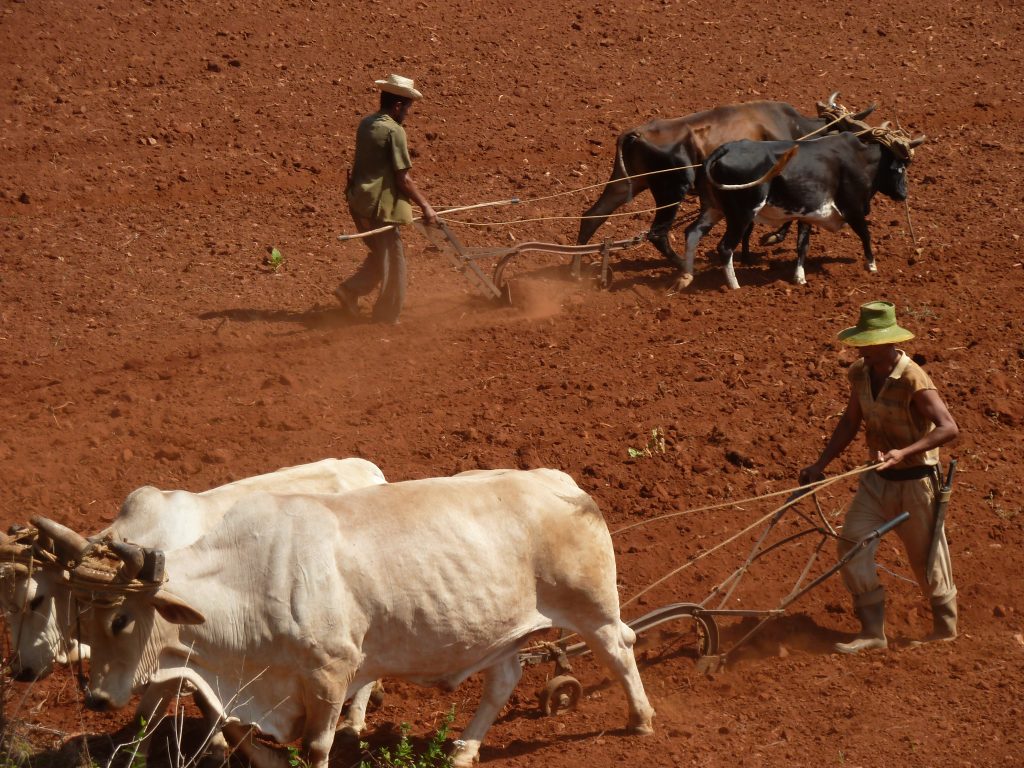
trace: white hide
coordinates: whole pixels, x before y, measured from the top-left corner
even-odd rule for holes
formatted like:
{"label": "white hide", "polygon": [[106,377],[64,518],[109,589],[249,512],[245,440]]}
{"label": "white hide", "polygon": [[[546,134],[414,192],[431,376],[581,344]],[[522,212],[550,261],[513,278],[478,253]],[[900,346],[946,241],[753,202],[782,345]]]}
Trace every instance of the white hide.
{"label": "white hide", "polygon": [[[370,462],[359,458],[322,460],[244,479],[199,493],[178,490],[164,491],[148,486],[137,489],[128,496],[112,525],[100,533],[148,547],[170,550],[191,544],[219,523],[225,512],[240,498],[257,491],[333,494],[387,482],[380,469]],[[16,575],[13,594],[4,596],[2,604],[16,654],[12,664],[13,674],[30,673],[34,679],[45,678],[52,670],[54,663],[64,664],[78,656],[88,659],[88,647],[77,647],[74,638],[73,607],[70,594],[60,573],[40,569],[31,576]]]}
{"label": "white hide", "polygon": [[478,753],[480,742],[521,675],[517,650],[530,633],[557,625],[578,632],[626,689],[632,728],[649,733],[652,714],[631,652],[636,635],[620,621],[613,546],[598,507],[566,474],[552,470],[497,470],[371,487],[340,496],[252,495],[235,506],[217,529],[190,547],[166,554],[167,582],[155,594],[129,593],[121,606],[96,607],[89,622],[94,642],[91,695],[124,707],[135,687],[148,681],[187,679],[232,721],[254,726],[281,744],[302,737],[313,767],[325,768],[343,700],[379,677],[396,677],[451,689],[479,670],[486,670],[484,697],[455,758],[458,765],[469,765]]}

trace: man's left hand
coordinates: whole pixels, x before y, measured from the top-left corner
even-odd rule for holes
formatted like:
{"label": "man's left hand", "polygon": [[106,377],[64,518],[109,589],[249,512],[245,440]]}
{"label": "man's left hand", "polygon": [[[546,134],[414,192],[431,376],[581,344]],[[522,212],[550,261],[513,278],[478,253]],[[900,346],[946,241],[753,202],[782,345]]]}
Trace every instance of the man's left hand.
{"label": "man's left hand", "polygon": [[894,449],[884,453],[880,452],[877,453],[877,461],[880,463],[875,466],[874,470],[883,470],[896,465],[903,461],[907,454],[903,449]]}

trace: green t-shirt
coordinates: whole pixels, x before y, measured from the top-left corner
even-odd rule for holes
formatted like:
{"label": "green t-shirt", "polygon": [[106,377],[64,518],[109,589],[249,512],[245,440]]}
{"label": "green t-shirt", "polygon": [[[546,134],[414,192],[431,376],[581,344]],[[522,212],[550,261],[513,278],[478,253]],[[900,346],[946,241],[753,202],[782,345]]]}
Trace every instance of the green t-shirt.
{"label": "green t-shirt", "polygon": [[412,168],[404,128],[386,113],[377,112],[362,119],[357,130],[354,163],[347,191],[348,200],[353,212],[374,222],[404,224],[412,223],[412,207],[409,201],[397,188],[396,172]]}

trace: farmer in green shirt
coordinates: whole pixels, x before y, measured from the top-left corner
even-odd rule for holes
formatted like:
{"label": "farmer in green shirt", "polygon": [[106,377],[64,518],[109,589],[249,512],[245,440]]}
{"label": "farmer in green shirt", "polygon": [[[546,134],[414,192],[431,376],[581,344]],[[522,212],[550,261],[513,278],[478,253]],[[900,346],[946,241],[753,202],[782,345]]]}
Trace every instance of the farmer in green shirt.
{"label": "farmer in green shirt", "polygon": [[436,214],[414,183],[410,173],[411,164],[403,122],[413,102],[423,97],[414,87],[414,80],[393,74],[374,83],[381,89],[379,111],[362,119],[357,130],[355,156],[346,192],[350,212],[357,229],[362,232],[393,225],[391,229],[365,238],[370,253],[356,272],[340,284],[334,293],[347,313],[356,318],[359,314],[358,299],[380,286],[380,292],[372,311],[373,321],[397,325],[406,293],[406,264],[398,226],[413,223],[411,200],[420,207],[426,224],[436,223]]}

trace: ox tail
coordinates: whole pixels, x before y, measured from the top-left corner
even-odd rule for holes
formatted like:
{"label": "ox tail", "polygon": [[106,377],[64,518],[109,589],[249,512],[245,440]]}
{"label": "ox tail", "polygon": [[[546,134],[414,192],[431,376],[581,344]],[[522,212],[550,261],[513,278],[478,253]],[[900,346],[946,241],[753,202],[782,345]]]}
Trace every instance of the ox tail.
{"label": "ox tail", "polygon": [[638,137],[637,131],[631,131],[620,136],[617,142],[615,165],[615,174],[621,174],[620,178],[624,179],[627,186],[627,196],[625,202],[627,203],[633,200],[633,184],[628,171],[625,165],[623,154],[623,147],[633,143]]}
{"label": "ox tail", "polygon": [[722,190],[731,191],[743,190],[755,187],[769,182],[781,173],[795,155],[798,150],[798,145],[794,145],[782,155],[776,163],[763,176],[756,180],[750,182],[739,184],[723,184],[718,182],[713,178],[710,166],[706,170],[706,174],[709,181],[717,188]]}

